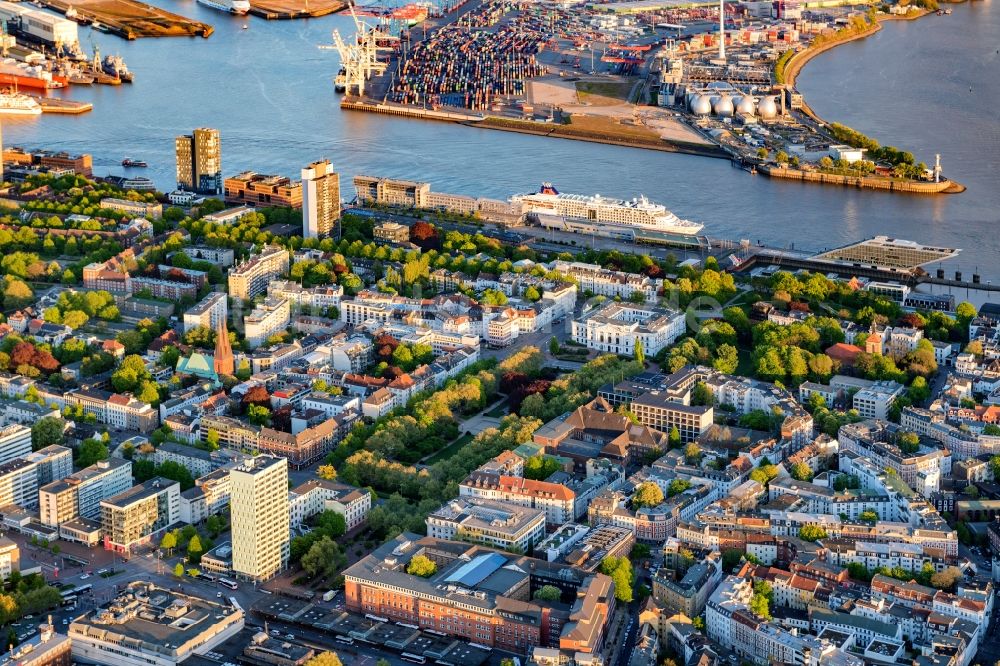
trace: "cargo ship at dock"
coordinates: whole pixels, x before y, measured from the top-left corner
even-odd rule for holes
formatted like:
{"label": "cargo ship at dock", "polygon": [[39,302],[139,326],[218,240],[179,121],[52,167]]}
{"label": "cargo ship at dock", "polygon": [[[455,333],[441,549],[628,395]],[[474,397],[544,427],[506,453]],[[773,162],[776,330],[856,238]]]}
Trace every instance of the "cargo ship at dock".
{"label": "cargo ship at dock", "polygon": [[29,65],[25,63],[21,63],[11,58],[4,58],[0,63],[0,86],[14,86],[18,88],[25,88],[39,90],[48,90],[67,87],[68,79],[54,74],[38,65]]}
{"label": "cargo ship at dock", "polygon": [[609,231],[620,230],[622,235],[633,235],[637,231],[674,235],[695,236],[704,228],[702,224],[682,219],[660,204],[653,203],[643,196],[629,200],[608,198],[597,195],[591,196],[561,193],[550,183],[544,183],[537,193],[513,195],[510,200],[513,208],[528,216],[536,218],[542,226],[562,226],[577,227],[581,224],[590,227],[599,227]]}

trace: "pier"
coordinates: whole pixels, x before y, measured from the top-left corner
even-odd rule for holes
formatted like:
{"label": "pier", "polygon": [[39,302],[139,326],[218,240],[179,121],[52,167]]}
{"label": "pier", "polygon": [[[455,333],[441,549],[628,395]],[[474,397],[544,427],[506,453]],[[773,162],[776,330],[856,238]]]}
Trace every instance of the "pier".
{"label": "pier", "polygon": [[785,167],[776,167],[772,165],[759,165],[758,170],[770,177],[822,184],[830,184],[867,189],[874,189],[899,193],[922,194],[948,194],[965,192],[966,187],[953,181],[945,180],[938,182],[905,180],[876,176],[851,176],[813,171],[806,171]]}
{"label": "pier", "polygon": [[304,3],[299,0],[250,0],[250,14],[269,20],[285,20],[303,18],[315,18],[338,12],[347,8],[348,2],[341,0],[308,0]]}
{"label": "pier", "polygon": [[79,114],[88,112],[93,109],[93,104],[89,102],[82,102],[59,98],[36,95],[27,95],[36,101],[41,106],[43,113],[68,114]]}
{"label": "pier", "polygon": [[76,12],[78,22],[88,21],[97,29],[131,40],[146,37],[193,36],[209,37],[215,29],[211,26],[136,0],[37,0],[45,7],[64,14],[72,7]]}

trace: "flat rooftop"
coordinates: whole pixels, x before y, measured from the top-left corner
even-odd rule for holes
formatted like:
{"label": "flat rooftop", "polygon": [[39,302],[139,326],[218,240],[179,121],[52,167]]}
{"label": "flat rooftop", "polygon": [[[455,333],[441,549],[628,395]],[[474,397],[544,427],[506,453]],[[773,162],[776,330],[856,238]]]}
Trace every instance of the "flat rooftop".
{"label": "flat rooftop", "polygon": [[123,492],[101,501],[102,505],[114,506],[120,508],[124,508],[139,501],[155,496],[162,492],[171,486],[177,485],[179,488],[178,482],[159,477],[154,477]]}
{"label": "flat rooftop", "polygon": [[133,582],[109,604],[91,611],[72,621],[69,630],[70,638],[76,640],[89,638],[118,642],[135,650],[175,657],[179,648],[192,641],[219,631],[222,625],[237,620],[242,623],[244,611],[210,601],[164,589],[147,582]]}

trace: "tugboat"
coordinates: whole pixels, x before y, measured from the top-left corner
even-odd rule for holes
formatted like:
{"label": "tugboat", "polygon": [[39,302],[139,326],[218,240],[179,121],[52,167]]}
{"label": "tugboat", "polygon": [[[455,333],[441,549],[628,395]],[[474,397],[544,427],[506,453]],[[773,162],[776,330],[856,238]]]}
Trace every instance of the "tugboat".
{"label": "tugboat", "polygon": [[102,62],[102,69],[107,74],[118,78],[122,81],[131,83],[133,80],[133,75],[128,69],[123,59],[118,55],[107,55]]}
{"label": "tugboat", "polygon": [[143,168],[148,167],[147,162],[140,160],[133,160],[129,157],[125,157],[121,162],[121,166],[128,168]]}
{"label": "tugboat", "polygon": [[334,84],[335,92],[340,93],[344,93],[346,90],[346,81],[347,83],[346,69],[343,67],[341,67],[336,76],[334,80]]}

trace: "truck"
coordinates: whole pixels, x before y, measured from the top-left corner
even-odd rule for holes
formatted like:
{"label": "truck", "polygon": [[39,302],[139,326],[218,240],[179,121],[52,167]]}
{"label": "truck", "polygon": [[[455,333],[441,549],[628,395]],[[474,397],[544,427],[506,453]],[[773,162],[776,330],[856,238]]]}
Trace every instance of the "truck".
{"label": "truck", "polygon": [[323,594],[322,598],[324,602],[328,602],[332,600],[336,596],[337,590],[328,590]]}

